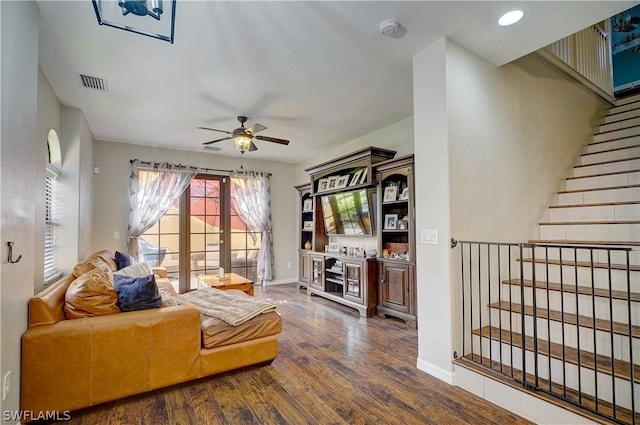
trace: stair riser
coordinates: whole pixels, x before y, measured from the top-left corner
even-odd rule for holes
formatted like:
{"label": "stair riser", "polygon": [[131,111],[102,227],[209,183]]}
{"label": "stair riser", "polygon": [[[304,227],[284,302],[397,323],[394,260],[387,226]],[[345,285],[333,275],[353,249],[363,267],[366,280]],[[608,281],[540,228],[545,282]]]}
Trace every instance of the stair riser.
{"label": "stair riser", "polygon": [[[636,115],[626,119],[622,119],[608,123],[600,125],[598,128],[598,133],[607,132],[632,127],[636,127],[640,126],[640,117]],[[640,111],[636,110],[626,112],[630,114],[636,113],[640,113]]]}
{"label": "stair riser", "polygon": [[[536,264],[535,269],[535,276],[537,280],[548,280],[555,283],[563,283],[569,285],[576,283],[576,269],[566,266],[562,268],[562,275],[559,265],[548,265],[548,279],[547,276],[547,267],[543,264]],[[610,287],[615,290],[627,291],[627,273],[623,270],[611,270],[611,283],[609,283],[609,270],[605,269],[593,269],[594,280],[596,288],[606,289]],[[579,285],[591,285],[592,273],[591,268],[577,267],[577,281]],[[631,272],[629,276],[631,288],[631,292],[640,292],[640,272]],[[529,280],[533,279],[533,271],[529,264],[525,264],[524,271],[524,278]]]}
{"label": "stair riser", "polygon": [[632,96],[619,101],[618,100],[617,106],[610,108],[608,115],[615,114],[633,109],[640,107],[640,99],[638,99],[638,96]]}
{"label": "stair riser", "polygon": [[[577,310],[580,315],[591,317],[594,310],[592,303],[591,297],[587,295],[578,295],[571,293],[565,292],[561,294],[559,291],[547,291],[542,288],[538,288],[535,292],[537,295],[535,301],[537,307],[544,309],[548,308],[553,311],[563,311],[567,314],[576,314]],[[615,299],[610,300],[614,311],[611,311],[608,298],[600,297],[595,297],[594,301],[595,305],[596,318],[607,320],[613,319],[614,322],[625,323],[629,323],[629,319],[628,302],[623,300]],[[524,294],[521,293],[521,288],[511,285],[511,293],[504,291],[501,292],[503,301],[510,301],[511,303],[522,304],[522,295],[524,295],[524,304],[533,306],[534,302],[533,295],[533,288],[524,288]],[[631,324],[640,324],[640,309],[637,302],[632,302],[631,307]]]}
{"label": "stair riser", "polygon": [[639,145],[640,143],[640,136],[636,136],[627,138],[604,142],[598,143],[588,144],[585,153],[594,153],[606,151],[614,149],[626,148]]}
{"label": "stair riser", "polygon": [[576,179],[566,179],[565,184],[566,190],[580,190],[606,187],[610,187],[640,184],[640,171],[618,174],[580,178]]}
{"label": "stair riser", "polygon": [[616,113],[605,116],[603,120],[603,125],[612,123],[637,117],[640,117],[640,101],[637,107],[629,109],[623,112]]}
{"label": "stair riser", "polygon": [[580,166],[573,168],[573,176],[575,177],[616,172],[622,172],[640,169],[640,158],[628,160],[596,165]]}
{"label": "stair riser", "polygon": [[627,188],[604,190],[586,191],[563,193],[559,193],[557,196],[557,205],[568,205],[596,203],[625,202],[632,202],[640,199],[640,187],[632,187]]}
{"label": "stair riser", "polygon": [[604,133],[598,133],[594,134],[592,142],[602,142],[621,138],[635,136],[639,135],[640,129],[635,127],[626,128],[612,131]]}
{"label": "stair riser", "polygon": [[545,221],[556,222],[595,221],[609,221],[616,220],[621,221],[640,220],[640,204],[630,204],[626,205],[617,205],[595,206],[557,208],[549,208],[547,212]]}
{"label": "stair riser", "polygon": [[640,241],[640,224],[605,224],[583,225],[543,225],[539,225],[540,231],[540,239],[593,241]]}
{"label": "stair riser", "polygon": [[[565,346],[576,349],[580,345],[580,350],[605,356],[611,358],[611,352],[612,340],[610,334],[602,331],[595,331],[595,351],[594,347],[594,333],[592,329],[585,327],[577,327],[573,324],[563,324],[558,321],[548,321],[542,318],[537,318],[534,323],[533,317],[525,316],[524,331],[527,336],[533,337],[534,331],[533,323],[537,324],[536,332],[538,340],[549,341],[553,343],[562,344],[564,339]],[[629,344],[631,340],[634,359],[634,364],[640,364],[640,340],[636,339],[630,340],[626,335],[613,334],[613,358],[628,363],[631,355]],[[491,314],[491,324],[485,315],[483,326],[489,326],[507,331],[511,327],[516,335],[523,333],[521,317],[520,313],[514,312],[509,323],[509,312],[492,309]],[[510,338],[506,337],[502,342],[508,342]],[[473,329],[479,329],[479,325]],[[548,334],[552,335],[549,340]],[[638,381],[637,375],[634,380]]]}
{"label": "stair riser", "polygon": [[607,161],[611,161],[632,158],[640,156],[640,147],[636,146],[618,150],[616,150],[582,155],[580,159],[580,165],[586,165],[593,164]]}
{"label": "stair riser", "polygon": [[[580,386],[582,393],[593,396],[596,391],[595,379],[596,375],[592,369],[580,368],[580,380],[578,380],[578,366],[573,364],[566,364],[564,371],[560,360],[551,359],[551,380],[556,383],[563,384],[570,388],[576,389]],[[599,372],[597,376],[598,381],[597,390],[599,399],[610,402],[613,400],[612,386],[615,385],[615,398],[618,405],[628,409],[631,407],[631,385],[629,381],[621,379],[612,380],[610,375]],[[497,341],[493,341],[490,346],[485,338],[483,344],[483,353],[488,359],[490,350],[494,361],[500,358],[500,345],[502,345],[503,364],[508,365],[511,359],[507,344],[501,344]],[[546,356],[538,355],[538,376],[542,379],[549,379],[549,362]],[[525,357],[527,373],[534,374],[535,370],[534,355],[531,351],[527,351]],[[522,358],[521,349],[513,347],[513,365],[517,370],[522,370]],[[640,386],[636,383],[633,390],[636,407],[640,400]],[[540,386],[548,391],[548,387]]]}
{"label": "stair riser", "polygon": [[[562,260],[565,264],[576,260],[580,262],[609,263],[613,265],[622,265],[627,264],[627,255],[630,267],[636,266],[640,265],[640,250],[634,250],[628,251],[611,248],[611,250],[601,249],[595,249],[591,250],[584,247],[576,250],[567,248],[561,249],[551,246],[546,249],[542,248],[538,248],[534,251],[530,250],[523,251],[523,258],[529,259],[535,257],[539,261],[545,261]],[[529,261],[524,264],[531,264]]]}

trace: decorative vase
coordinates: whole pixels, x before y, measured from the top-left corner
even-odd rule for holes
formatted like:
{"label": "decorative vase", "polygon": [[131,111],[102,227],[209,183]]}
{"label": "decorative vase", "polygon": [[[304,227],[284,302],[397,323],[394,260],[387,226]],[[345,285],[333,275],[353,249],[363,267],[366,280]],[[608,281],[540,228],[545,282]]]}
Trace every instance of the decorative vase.
{"label": "decorative vase", "polygon": [[312,246],[310,241],[307,241],[304,246],[306,250],[310,250]]}

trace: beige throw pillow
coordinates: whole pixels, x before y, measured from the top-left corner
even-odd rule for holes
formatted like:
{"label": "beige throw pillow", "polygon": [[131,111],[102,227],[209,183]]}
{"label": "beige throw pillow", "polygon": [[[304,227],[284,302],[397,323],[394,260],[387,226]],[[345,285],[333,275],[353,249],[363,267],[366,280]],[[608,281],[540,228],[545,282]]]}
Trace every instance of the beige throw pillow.
{"label": "beige throw pillow", "polygon": [[146,262],[140,262],[127,267],[121,269],[113,273],[122,276],[137,277],[144,277],[153,274],[153,272],[149,266]]}

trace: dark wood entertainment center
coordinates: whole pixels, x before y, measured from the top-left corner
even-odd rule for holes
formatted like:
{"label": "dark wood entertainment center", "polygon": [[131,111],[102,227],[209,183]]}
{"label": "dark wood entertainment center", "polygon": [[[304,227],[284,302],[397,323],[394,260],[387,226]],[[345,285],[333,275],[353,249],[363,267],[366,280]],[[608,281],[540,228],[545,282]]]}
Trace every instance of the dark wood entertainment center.
{"label": "dark wood entertainment center", "polygon": [[[415,286],[415,252],[413,155],[395,158],[396,151],[372,147],[368,147],[306,169],[311,182],[296,187],[300,196],[299,267],[298,285],[307,289],[307,295],[317,295],[357,309],[361,317],[370,317],[376,314],[401,318],[411,327],[416,327]],[[350,239],[345,233],[371,239],[377,250],[368,254],[357,247],[342,246],[332,241]],[[344,211],[323,213],[322,197],[327,208],[328,196],[334,194],[347,205]],[[345,227],[344,233],[333,235],[327,233],[341,227]]]}

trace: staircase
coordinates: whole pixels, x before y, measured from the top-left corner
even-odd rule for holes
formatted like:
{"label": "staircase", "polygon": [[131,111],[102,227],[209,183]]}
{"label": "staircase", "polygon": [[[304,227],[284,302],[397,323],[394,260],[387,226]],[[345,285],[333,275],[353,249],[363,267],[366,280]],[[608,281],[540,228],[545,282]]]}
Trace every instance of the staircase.
{"label": "staircase", "polygon": [[522,244],[456,241],[460,247],[463,300],[464,354],[456,362],[459,366],[482,369],[482,373],[517,383],[529,391],[601,422],[640,424],[640,95],[622,100],[609,111],[569,177],[539,224],[539,238]]}

